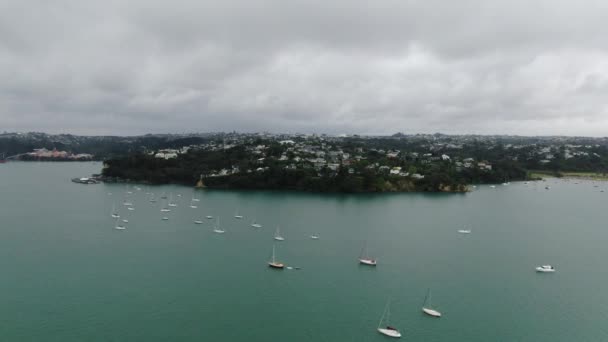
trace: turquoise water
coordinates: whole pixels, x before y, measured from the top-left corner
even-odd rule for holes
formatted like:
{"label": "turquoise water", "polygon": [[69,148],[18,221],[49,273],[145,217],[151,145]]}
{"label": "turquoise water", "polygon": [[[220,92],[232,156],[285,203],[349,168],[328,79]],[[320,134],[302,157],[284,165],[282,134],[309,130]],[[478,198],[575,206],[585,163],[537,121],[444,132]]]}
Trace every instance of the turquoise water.
{"label": "turquoise water", "polygon": [[[384,341],[375,330],[389,295],[392,299],[391,323],[401,330],[405,341],[608,341],[608,299],[607,196],[608,184],[554,180],[529,184],[515,183],[493,189],[485,185],[468,194],[327,195],[269,192],[198,191],[198,210],[188,207],[193,189],[177,186],[145,187],[129,196],[136,210],[129,212],[121,205],[127,187],[123,184],[80,185],[69,182],[70,178],[100,172],[100,163],[10,163],[0,166],[0,271],[0,341]],[[170,221],[161,221],[160,203],[149,203],[145,191],[172,193],[180,205],[168,214]],[[433,302],[444,317],[434,320],[419,311],[428,287],[433,290]],[[379,264],[376,269],[357,265],[357,258],[365,241]],[[275,243],[279,260],[302,270],[275,271],[266,266]],[[114,203],[130,221],[125,231],[116,231],[110,213]],[[213,234],[211,220],[195,226],[193,219],[207,215],[220,216],[225,235]],[[535,274],[534,266],[548,263],[557,267],[555,274]],[[275,226],[280,225],[286,241],[273,243]],[[466,224],[474,231],[469,236],[456,233]],[[249,227],[253,218],[264,226],[260,229]],[[236,211],[245,216],[243,220],[233,219]],[[314,233],[321,236],[316,242],[308,237]]]}

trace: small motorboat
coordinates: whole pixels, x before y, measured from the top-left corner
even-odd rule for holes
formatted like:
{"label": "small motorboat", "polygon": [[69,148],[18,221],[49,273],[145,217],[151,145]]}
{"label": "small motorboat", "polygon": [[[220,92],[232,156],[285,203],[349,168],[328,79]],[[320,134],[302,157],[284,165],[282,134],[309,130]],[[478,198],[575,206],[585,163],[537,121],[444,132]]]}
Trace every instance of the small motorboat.
{"label": "small motorboat", "polygon": [[194,220],[194,223],[197,224],[203,224],[203,221],[201,220]]}
{"label": "small motorboat", "polygon": [[536,271],[539,272],[546,273],[550,273],[555,272],[555,268],[553,266],[549,265],[541,265],[543,266],[536,267]]}
{"label": "small motorboat", "polygon": [[309,237],[314,240],[318,240],[319,238],[319,236],[318,235],[314,235],[314,234]]}
{"label": "small motorboat", "polygon": [[469,229],[462,229],[458,230],[458,233],[465,234],[470,234],[471,232],[471,230]]}

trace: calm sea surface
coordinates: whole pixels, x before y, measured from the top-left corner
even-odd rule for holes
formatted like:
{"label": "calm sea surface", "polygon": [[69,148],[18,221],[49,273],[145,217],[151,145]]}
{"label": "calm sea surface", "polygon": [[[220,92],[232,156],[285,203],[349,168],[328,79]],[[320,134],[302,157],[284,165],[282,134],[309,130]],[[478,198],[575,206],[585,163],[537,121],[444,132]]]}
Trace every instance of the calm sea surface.
{"label": "calm sea surface", "polygon": [[[406,341],[608,341],[608,191],[608,184],[559,180],[495,187],[482,186],[467,194],[324,195],[275,192],[197,191],[198,209],[189,208],[194,189],[176,186],[129,188],[135,211],[129,211],[122,205],[127,188],[124,184],[79,185],[70,182],[70,178],[100,172],[100,163],[17,163],[0,164],[0,341],[383,341],[388,339],[375,331],[388,297],[392,298],[391,323],[401,330]],[[146,192],[173,194],[178,206],[169,213],[160,213],[161,201],[150,204]],[[420,311],[428,287],[432,289],[434,306],[444,314],[439,320],[424,316]],[[357,258],[365,242],[378,262],[376,269],[358,265]],[[275,243],[278,260],[301,270],[275,271],[266,266]],[[113,204],[129,222],[125,231],[114,230],[115,220],[110,217]],[[203,218],[207,215],[220,216],[225,235],[213,234],[213,221]],[[558,269],[555,274],[536,274],[535,266],[549,263]],[[275,226],[280,225],[286,241],[273,243]],[[456,233],[465,226],[472,228],[470,235]],[[202,217],[205,224],[195,225],[192,220]],[[253,218],[264,228],[251,228]],[[310,240],[310,234],[319,234],[320,240]],[[245,218],[234,219],[236,211]]]}

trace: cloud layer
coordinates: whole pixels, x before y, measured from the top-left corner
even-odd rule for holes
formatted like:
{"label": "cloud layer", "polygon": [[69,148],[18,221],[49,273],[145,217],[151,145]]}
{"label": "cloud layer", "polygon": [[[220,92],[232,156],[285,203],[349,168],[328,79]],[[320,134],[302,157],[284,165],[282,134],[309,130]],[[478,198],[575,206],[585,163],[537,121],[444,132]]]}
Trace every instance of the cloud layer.
{"label": "cloud layer", "polygon": [[385,134],[394,132],[503,133],[530,135],[608,135],[608,24],[608,3],[604,1],[428,1],[403,0],[363,1],[354,0],[234,1],[68,1],[0,0],[0,130],[67,132],[86,134],[138,134],[150,132],[186,132],[219,130]]}

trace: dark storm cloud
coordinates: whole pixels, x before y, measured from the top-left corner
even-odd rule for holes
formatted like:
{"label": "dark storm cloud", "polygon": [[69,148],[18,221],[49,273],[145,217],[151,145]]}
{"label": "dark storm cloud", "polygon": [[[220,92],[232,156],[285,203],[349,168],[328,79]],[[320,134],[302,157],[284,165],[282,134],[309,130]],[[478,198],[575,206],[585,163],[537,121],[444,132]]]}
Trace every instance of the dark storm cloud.
{"label": "dark storm cloud", "polygon": [[309,1],[7,1],[0,1],[0,130],[36,130],[90,134],[204,131],[220,130],[355,133],[429,132],[470,133],[567,134],[605,135],[608,127],[608,107],[604,98],[608,87],[608,27],[605,23],[608,7],[604,1],[359,1],[355,0]]}

